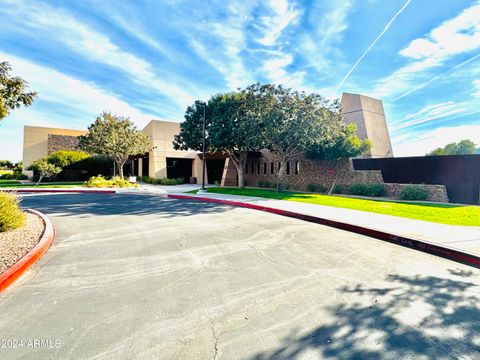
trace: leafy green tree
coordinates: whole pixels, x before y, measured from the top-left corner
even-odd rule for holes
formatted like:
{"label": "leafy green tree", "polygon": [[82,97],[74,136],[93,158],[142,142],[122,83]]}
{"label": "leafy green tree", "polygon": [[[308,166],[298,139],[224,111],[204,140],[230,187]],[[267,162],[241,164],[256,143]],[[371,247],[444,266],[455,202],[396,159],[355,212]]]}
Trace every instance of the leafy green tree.
{"label": "leafy green tree", "polygon": [[335,132],[342,120],[338,101],[329,101],[317,94],[308,94],[279,86],[269,86],[266,96],[274,101],[268,101],[270,105],[266,114],[266,147],[271,150],[279,164],[277,175],[277,191],[279,190],[285,171],[287,162],[295,159],[304,154],[307,149],[316,143],[329,144],[335,142]]}
{"label": "leafy green tree", "polygon": [[431,156],[448,155],[458,155],[477,154],[477,149],[475,143],[470,140],[466,139],[456,143],[451,143],[442,148],[438,148],[427,154]]}
{"label": "leafy green tree", "polygon": [[149,149],[150,145],[150,138],[142,132],[137,130],[133,123],[126,117],[119,116],[105,112],[96,118],[95,122],[89,126],[87,135],[80,137],[80,145],[82,149],[89,153],[108,156],[113,158],[119,169],[119,176],[123,178],[123,166],[131,155],[138,155],[146,153]]}
{"label": "leafy green tree", "polygon": [[13,163],[8,160],[0,160],[0,169],[11,169],[13,167]]}
{"label": "leafy green tree", "polygon": [[[265,94],[267,85],[254,84],[240,91],[214,95],[208,101],[206,114],[207,128],[206,144],[208,152],[222,152],[228,155],[237,170],[239,187],[244,188],[244,170],[249,151],[258,151],[265,146],[265,115],[268,110]],[[185,116],[185,120],[181,125],[180,133],[174,140],[174,149],[189,149],[201,151],[202,145],[203,107],[188,106]]]}
{"label": "leafy green tree", "polygon": [[62,171],[62,168],[48,162],[46,158],[43,158],[38,160],[34,161],[31,167],[34,170],[38,172],[39,176],[38,180],[36,184],[37,185],[41,182],[44,177],[52,177],[58,174]]}
{"label": "leafy green tree", "polygon": [[27,82],[19,77],[14,77],[10,75],[11,67],[8,62],[0,62],[0,120],[9,115],[10,111],[20,107],[21,106],[30,106],[37,96],[37,92],[27,92]]}
{"label": "leafy green tree", "polygon": [[371,143],[367,140],[361,141],[356,134],[356,124],[350,124],[347,125],[342,122],[337,122],[336,127],[331,129],[331,134],[326,142],[319,138],[320,141],[310,146],[305,153],[306,157],[313,160],[325,160],[329,162],[334,172],[334,179],[328,193],[331,194],[336,184],[338,177],[338,164],[340,159],[346,159],[364,154],[364,153],[370,149]]}

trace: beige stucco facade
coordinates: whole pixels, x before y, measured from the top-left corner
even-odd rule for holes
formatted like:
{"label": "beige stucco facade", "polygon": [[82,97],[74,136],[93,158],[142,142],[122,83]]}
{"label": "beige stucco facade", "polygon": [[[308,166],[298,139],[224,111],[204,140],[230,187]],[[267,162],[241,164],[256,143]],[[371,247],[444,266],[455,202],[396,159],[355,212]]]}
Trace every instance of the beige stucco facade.
{"label": "beige stucco facade", "polygon": [[362,139],[369,139],[372,144],[370,151],[364,156],[376,158],[393,157],[393,153],[390,139],[384,110],[382,101],[377,99],[357,94],[344,93],[342,97],[342,110],[344,117],[345,123],[356,123],[358,136]]}
{"label": "beige stucco facade", "polygon": [[25,170],[36,160],[48,156],[48,135],[51,134],[56,135],[79,136],[87,134],[85,130],[80,130],[56,128],[52,128],[32,126],[25,126],[24,129],[23,158],[24,173],[28,176],[32,175],[31,171]]}

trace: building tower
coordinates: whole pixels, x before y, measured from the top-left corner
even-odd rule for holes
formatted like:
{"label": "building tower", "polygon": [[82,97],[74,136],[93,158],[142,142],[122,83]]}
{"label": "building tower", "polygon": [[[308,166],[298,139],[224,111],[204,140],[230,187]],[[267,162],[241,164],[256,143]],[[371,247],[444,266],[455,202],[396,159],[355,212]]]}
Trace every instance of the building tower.
{"label": "building tower", "polygon": [[393,157],[393,153],[384,111],[383,105],[381,100],[376,99],[357,94],[343,93],[341,102],[342,106],[342,111],[345,123],[353,123],[357,125],[357,135],[362,139],[369,139],[372,144],[372,148],[363,157],[377,158]]}

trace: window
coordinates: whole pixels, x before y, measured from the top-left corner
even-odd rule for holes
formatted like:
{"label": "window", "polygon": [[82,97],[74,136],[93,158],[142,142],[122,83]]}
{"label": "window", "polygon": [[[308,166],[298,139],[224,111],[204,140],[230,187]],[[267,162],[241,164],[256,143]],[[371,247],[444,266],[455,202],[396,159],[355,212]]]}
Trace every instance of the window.
{"label": "window", "polygon": [[248,164],[246,164],[245,167],[245,174],[248,174]]}
{"label": "window", "polygon": [[267,174],[267,164],[268,163],[264,162],[264,167],[263,171],[264,169],[263,173],[266,174]]}
{"label": "window", "polygon": [[274,162],[271,162],[270,170],[271,174],[274,174]]}
{"label": "window", "polygon": [[295,164],[295,175],[298,175],[299,173],[299,161],[296,161]]}
{"label": "window", "polygon": [[280,171],[281,166],[281,162],[278,162],[278,171]]}
{"label": "window", "polygon": [[288,160],[286,163],[286,174],[289,175],[290,175],[290,163]]}
{"label": "window", "polygon": [[260,163],[257,163],[257,174],[260,174],[260,165],[261,167]]}
{"label": "window", "polygon": [[251,173],[254,174],[255,173],[254,164],[255,163],[251,163]]}

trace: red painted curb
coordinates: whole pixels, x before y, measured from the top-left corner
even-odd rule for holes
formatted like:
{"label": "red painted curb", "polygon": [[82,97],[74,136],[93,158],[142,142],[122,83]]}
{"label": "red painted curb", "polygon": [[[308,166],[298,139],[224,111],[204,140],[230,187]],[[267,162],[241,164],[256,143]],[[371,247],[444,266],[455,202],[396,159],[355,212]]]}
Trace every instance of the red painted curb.
{"label": "red painted curb", "polygon": [[78,189],[17,189],[13,190],[4,190],[2,191],[7,191],[19,193],[96,193],[113,194],[117,192],[114,190],[98,190]]}
{"label": "red painted curb", "polygon": [[0,292],[4,290],[23,274],[28,269],[45,253],[55,238],[55,232],[52,224],[47,216],[36,210],[28,209],[28,211],[41,217],[45,225],[45,228],[41,238],[37,244],[26,254],[12,266],[0,275]]}
{"label": "red painted curb", "polygon": [[480,257],[472,254],[434,244],[421,240],[393,234],[360,226],[317,217],[310,215],[301,214],[289,211],[235,201],[215,199],[206,197],[183,195],[168,194],[167,198],[195,200],[222,204],[252,209],[298,219],[305,221],[319,224],[367,236],[399,245],[441,257],[468,265],[476,268],[480,268]]}

